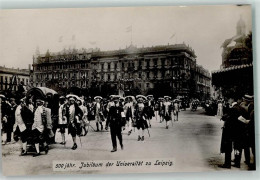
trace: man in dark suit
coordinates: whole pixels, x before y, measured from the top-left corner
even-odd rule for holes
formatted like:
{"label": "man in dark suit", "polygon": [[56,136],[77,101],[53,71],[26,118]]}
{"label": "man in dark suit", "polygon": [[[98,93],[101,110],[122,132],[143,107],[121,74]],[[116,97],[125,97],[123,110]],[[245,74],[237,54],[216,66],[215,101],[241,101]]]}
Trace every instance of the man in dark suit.
{"label": "man in dark suit", "polygon": [[120,106],[119,101],[119,96],[114,96],[113,99],[115,105],[110,107],[106,124],[106,131],[108,128],[108,126],[110,126],[110,130],[112,143],[113,149],[110,151],[113,152],[117,151],[117,142],[116,137],[117,137],[121,146],[122,151],[123,149],[123,145],[122,132],[121,134],[122,129],[122,125],[125,120],[125,116],[124,112],[123,107]]}
{"label": "man in dark suit", "polygon": [[27,107],[25,102],[25,98],[24,98],[20,100],[20,104],[17,107],[15,113],[15,125],[13,126],[14,132],[14,140],[17,141],[19,140],[19,136],[22,142],[22,149],[21,156],[26,155],[27,153],[27,143],[28,135],[31,133],[30,130],[32,126],[34,120],[34,116],[32,111]]}
{"label": "man in dark suit", "polygon": [[71,134],[74,145],[73,146],[71,149],[73,150],[77,149],[76,136],[76,135],[80,136],[81,132],[80,124],[80,120],[82,120],[83,113],[81,109],[79,107],[75,102],[76,98],[72,96],[68,96],[69,100],[69,104],[70,105],[66,106],[66,116],[68,123],[68,133]]}
{"label": "man in dark suit", "polygon": [[17,105],[14,98],[10,98],[10,110],[7,121],[6,126],[6,130],[7,136],[6,143],[10,143],[11,142],[11,138],[13,130],[13,127],[15,123],[15,111],[17,107]]}
{"label": "man in dark suit", "polygon": [[223,115],[222,119],[224,123],[222,134],[221,147],[221,153],[225,153],[225,161],[223,165],[222,165],[218,167],[225,168],[230,168],[231,166],[231,153],[233,149],[232,144],[233,143],[234,144],[235,158],[235,167],[240,167],[241,152],[243,148],[244,140],[245,127],[243,123],[237,119],[241,116],[244,116],[245,112],[240,106],[234,98],[230,98],[229,101],[230,107],[225,115]]}
{"label": "man in dark suit", "polygon": [[[10,125],[11,119],[10,121],[11,108],[11,104],[6,100],[5,96],[2,95],[1,98],[1,117],[2,129],[1,133],[6,133],[7,138],[5,142],[2,142],[2,144],[8,143],[9,139],[9,135],[8,135],[10,131],[11,126]],[[10,139],[11,141],[11,136]]]}

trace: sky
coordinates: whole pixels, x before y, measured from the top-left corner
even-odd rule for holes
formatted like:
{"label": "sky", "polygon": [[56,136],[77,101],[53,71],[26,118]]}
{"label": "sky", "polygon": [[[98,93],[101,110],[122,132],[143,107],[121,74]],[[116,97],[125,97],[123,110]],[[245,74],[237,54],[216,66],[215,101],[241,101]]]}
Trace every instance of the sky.
{"label": "sky", "polygon": [[226,5],[218,6],[214,6],[171,6],[165,7],[161,6],[147,7],[125,7],[103,8],[52,9],[30,9],[8,10],[0,10],[0,66],[19,68],[28,68],[28,64],[32,64],[33,60],[32,58],[38,48],[41,54],[45,54],[48,48],[50,52],[57,52],[67,48],[100,48],[100,50],[113,50],[122,49],[131,44],[131,33],[132,35],[132,44],[138,47],[146,47],[160,45],[174,44],[183,42],[193,48],[197,57],[197,63],[210,71],[219,69],[222,61],[221,55],[222,51],[221,45],[225,39],[233,37],[236,33],[236,25],[240,17],[245,21],[247,33],[252,30],[252,21],[251,6],[245,6]]}

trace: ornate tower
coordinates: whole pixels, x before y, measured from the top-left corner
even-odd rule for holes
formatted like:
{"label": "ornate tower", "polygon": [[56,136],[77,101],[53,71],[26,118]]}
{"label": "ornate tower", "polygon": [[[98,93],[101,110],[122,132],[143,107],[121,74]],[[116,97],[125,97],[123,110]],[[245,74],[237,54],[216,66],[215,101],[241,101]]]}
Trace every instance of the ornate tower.
{"label": "ornate tower", "polygon": [[246,26],[244,20],[243,20],[241,15],[240,14],[240,18],[238,22],[237,23],[237,28],[236,26],[237,31],[237,35],[245,35],[246,33]]}

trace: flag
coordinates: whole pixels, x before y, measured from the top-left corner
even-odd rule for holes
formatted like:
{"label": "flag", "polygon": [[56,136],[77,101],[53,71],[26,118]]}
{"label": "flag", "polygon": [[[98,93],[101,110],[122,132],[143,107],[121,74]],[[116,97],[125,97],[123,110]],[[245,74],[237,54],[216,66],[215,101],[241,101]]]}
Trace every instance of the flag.
{"label": "flag", "polygon": [[171,35],[169,39],[172,39],[175,35],[175,33]]}
{"label": "flag", "polygon": [[60,36],[58,42],[62,42],[63,40],[63,36]]}
{"label": "flag", "polygon": [[126,32],[132,32],[132,26],[133,25],[129,26],[126,28]]}

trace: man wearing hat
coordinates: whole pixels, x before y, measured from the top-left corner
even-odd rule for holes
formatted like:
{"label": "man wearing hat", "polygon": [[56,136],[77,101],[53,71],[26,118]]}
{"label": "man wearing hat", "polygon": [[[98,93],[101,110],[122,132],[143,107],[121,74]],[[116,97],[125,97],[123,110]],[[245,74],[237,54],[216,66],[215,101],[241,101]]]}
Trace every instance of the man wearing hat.
{"label": "man wearing hat", "polygon": [[66,106],[66,111],[65,109],[66,114],[66,118],[68,123],[68,133],[71,134],[73,142],[73,147],[70,149],[74,150],[77,149],[76,135],[80,136],[81,132],[80,124],[80,120],[82,120],[83,113],[81,109],[79,107],[75,102],[76,101],[76,97],[74,96],[68,96],[68,101],[69,99],[68,106]]}
{"label": "man wearing hat", "polygon": [[151,127],[151,122],[150,122],[152,118],[153,117],[155,116],[154,111],[154,106],[153,95],[148,95],[147,98],[147,103],[146,101],[145,105],[147,109],[147,118],[149,125],[150,129]]}
{"label": "man wearing hat", "polygon": [[176,99],[172,101],[173,105],[172,103],[173,113],[173,117],[174,121],[178,121],[178,114],[180,110],[179,104],[179,100],[177,99]]}
{"label": "man wearing hat", "polygon": [[113,99],[114,96],[115,98],[115,95],[110,95],[109,97],[110,99],[108,103],[106,108],[107,112],[109,112],[110,108],[111,107],[115,105]]}
{"label": "man wearing hat", "polygon": [[[247,125],[248,137],[248,147],[249,145],[248,151],[250,151],[250,147],[252,152],[253,158],[253,162],[251,165],[249,160],[248,164],[251,170],[255,170],[256,168],[256,164],[255,147],[255,129],[254,112],[254,98],[252,95],[251,101],[249,101],[248,107],[249,121]],[[249,154],[249,158],[250,160],[250,152]]]}
{"label": "man wearing hat", "polygon": [[251,125],[254,118],[252,118],[252,114],[251,114],[253,102],[253,96],[251,96],[247,94],[246,93],[242,99],[242,101],[240,104],[241,109],[245,111],[246,113],[241,114],[238,118],[239,121],[243,123],[241,125],[240,134],[244,136],[241,136],[240,137],[240,142],[242,142],[243,143],[239,150],[239,155],[241,156],[237,156],[237,160],[235,157],[235,162],[236,162],[235,166],[240,166],[241,157],[242,151],[244,148],[245,163],[248,165],[250,165],[250,147],[252,143],[249,142],[252,142],[250,138],[253,138],[254,140],[254,137],[248,135],[253,131],[254,131],[254,126]]}
{"label": "man wearing hat", "polygon": [[138,141],[144,141],[144,130],[149,127],[148,126],[146,119],[147,119],[147,115],[146,113],[147,111],[145,109],[144,100],[146,100],[146,97],[142,96],[143,95],[139,95],[135,98],[137,98],[137,103],[135,109],[135,118],[136,126],[138,130]]}
{"label": "man wearing hat", "polygon": [[[6,134],[6,128],[9,117],[9,115],[11,112],[11,105],[6,101],[6,97],[3,95],[0,96],[1,102],[1,126],[2,124],[1,130],[2,128],[1,133],[2,136],[5,132]],[[5,141],[4,143],[2,139],[2,144],[3,144],[7,143]]]}
{"label": "man wearing hat", "polygon": [[88,110],[88,120],[90,121],[95,119],[94,112],[94,104],[91,97],[90,96],[87,98],[87,102],[86,106]]}
{"label": "man wearing hat", "polygon": [[58,122],[59,126],[62,139],[62,142],[60,144],[64,145],[66,144],[65,137],[65,130],[68,123],[66,115],[66,110],[68,109],[65,107],[69,105],[67,103],[66,105],[66,100],[64,96],[61,96],[59,99],[60,104],[59,108],[58,117]]}
{"label": "man wearing hat", "polygon": [[126,117],[126,121],[128,129],[128,135],[130,135],[132,131],[132,120],[134,116],[134,109],[133,98],[132,96],[128,96],[125,98],[126,104],[124,106],[124,110]]}
{"label": "man wearing hat", "polygon": [[40,143],[44,143],[45,152],[47,155],[48,151],[48,146],[46,143],[47,138],[51,138],[49,136],[49,132],[52,131],[51,109],[44,107],[44,97],[38,97],[36,100],[36,109],[34,113],[34,121],[32,127],[33,140],[35,145],[36,150],[36,154],[33,156],[39,156],[40,154]]}
{"label": "man wearing hat", "polygon": [[83,98],[79,98],[78,100],[77,98],[77,103],[80,109],[82,110],[83,114],[81,124],[82,131],[81,136],[86,136],[87,133],[86,126],[89,122],[88,119],[87,114],[88,116],[88,111],[86,106],[84,104],[84,100]]}
{"label": "man wearing hat", "polygon": [[94,113],[97,130],[95,131],[99,131],[99,123],[101,127],[101,132],[103,129],[102,119],[103,117],[103,106],[101,104],[102,97],[101,96],[98,96],[94,97],[95,102],[94,103]]}
{"label": "man wearing hat", "polygon": [[27,107],[25,102],[25,98],[20,99],[20,103],[17,107],[15,113],[15,124],[13,127],[14,134],[14,138],[17,142],[19,140],[19,136],[22,142],[22,149],[21,156],[26,155],[27,153],[27,139],[30,132],[30,128],[29,125],[31,125],[33,121],[33,112]]}
{"label": "man wearing hat", "polygon": [[115,105],[111,107],[110,108],[106,124],[106,128],[107,130],[109,125],[110,126],[110,130],[112,143],[113,149],[110,151],[113,152],[117,151],[117,142],[116,137],[118,138],[122,151],[123,149],[122,129],[122,124],[125,120],[125,116],[124,112],[123,107],[120,106],[119,101],[119,96],[114,96],[113,99]]}
{"label": "man wearing hat", "polygon": [[225,153],[225,160],[224,164],[219,166],[219,167],[224,168],[231,168],[231,153],[234,148],[235,159],[234,162],[234,166],[238,168],[240,168],[241,155],[243,147],[244,147],[245,139],[245,127],[244,123],[239,120],[240,116],[241,116],[245,117],[246,113],[246,111],[238,104],[237,97],[234,96],[229,98],[228,102],[230,105],[230,107],[226,114],[220,119],[224,121],[223,131],[222,129],[221,149],[220,147],[221,153]]}
{"label": "man wearing hat", "polygon": [[160,97],[159,99],[158,97],[158,116],[159,114],[160,123],[162,123],[164,119],[164,100],[165,102],[164,98]]}
{"label": "man wearing hat", "polygon": [[10,110],[7,120],[6,127],[6,131],[7,137],[6,142],[7,144],[11,142],[11,138],[13,130],[13,127],[15,123],[15,111],[17,107],[17,106],[16,102],[14,98],[10,98]]}
{"label": "man wearing hat", "polygon": [[119,103],[122,108],[124,105],[125,100],[124,97],[120,97],[119,99]]}
{"label": "man wearing hat", "polygon": [[172,109],[171,105],[170,98],[169,96],[164,96],[165,101],[163,105],[163,108],[164,116],[163,116],[166,122],[166,129],[168,129],[169,125],[168,126],[168,121],[172,120],[171,119],[171,113]]}

